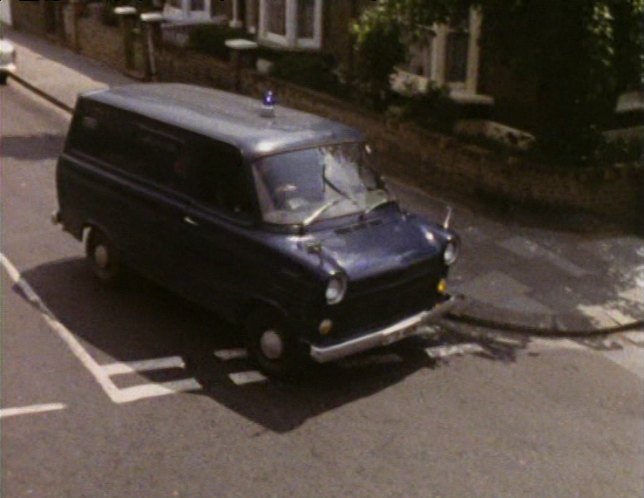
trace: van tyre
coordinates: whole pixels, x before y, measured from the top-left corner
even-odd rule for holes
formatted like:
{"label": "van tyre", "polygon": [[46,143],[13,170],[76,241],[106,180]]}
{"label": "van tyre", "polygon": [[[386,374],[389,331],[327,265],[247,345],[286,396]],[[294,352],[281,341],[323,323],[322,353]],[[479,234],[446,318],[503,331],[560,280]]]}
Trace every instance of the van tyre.
{"label": "van tyre", "polygon": [[1,73],[0,74],[0,85],[6,85],[8,76],[8,74],[3,72]]}
{"label": "van tyre", "polygon": [[92,228],[89,234],[86,245],[86,255],[89,266],[92,272],[101,283],[108,287],[116,287],[123,283],[124,275],[124,269],[115,246],[108,236],[98,229]]}
{"label": "van tyre", "polygon": [[305,347],[286,328],[283,320],[272,313],[263,311],[252,314],[246,324],[246,344],[250,360],[263,372],[271,377],[282,379],[295,380],[302,374],[308,362]]}

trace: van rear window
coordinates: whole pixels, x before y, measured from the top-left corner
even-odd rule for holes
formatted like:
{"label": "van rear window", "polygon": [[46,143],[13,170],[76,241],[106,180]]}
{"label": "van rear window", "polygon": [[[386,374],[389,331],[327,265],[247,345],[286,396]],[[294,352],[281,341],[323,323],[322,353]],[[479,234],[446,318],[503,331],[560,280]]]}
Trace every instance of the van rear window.
{"label": "van rear window", "polygon": [[120,110],[106,107],[92,102],[82,102],[72,125],[68,146],[69,150],[96,159],[124,172],[162,184],[170,184],[174,166],[183,146],[181,141],[162,131],[151,123],[146,123],[143,119]]}

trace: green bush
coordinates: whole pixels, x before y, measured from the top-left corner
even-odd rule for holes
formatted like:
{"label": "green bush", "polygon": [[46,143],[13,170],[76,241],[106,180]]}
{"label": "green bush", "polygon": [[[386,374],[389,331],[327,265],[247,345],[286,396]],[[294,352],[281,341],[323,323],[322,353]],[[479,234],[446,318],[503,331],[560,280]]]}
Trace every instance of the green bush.
{"label": "green bush", "polygon": [[327,56],[321,55],[297,53],[283,55],[275,60],[271,75],[275,77],[292,83],[301,86],[328,93],[337,96],[345,96],[348,90],[339,80],[335,73],[333,72],[334,62],[332,58]]}
{"label": "green bush", "polygon": [[400,25],[390,20],[384,4],[380,4],[375,7],[365,10],[358,22],[354,23],[351,28],[355,41],[354,47],[356,56],[352,76],[355,87],[366,99],[366,103],[378,109],[384,109],[392,96],[390,84],[390,77],[395,65],[403,60],[405,56],[405,50],[401,40],[401,34]]}
{"label": "green bush", "polygon": [[451,134],[456,122],[460,117],[461,108],[457,102],[450,98],[448,87],[430,86],[425,93],[411,93],[407,95],[394,94],[389,98],[386,112],[387,118],[396,121],[410,121],[424,128]]}
{"label": "green bush", "polygon": [[250,39],[244,30],[232,28],[224,25],[204,25],[195,27],[190,31],[189,40],[190,46],[194,49],[212,56],[225,60],[229,59],[229,50],[225,45],[225,40],[239,38]]}

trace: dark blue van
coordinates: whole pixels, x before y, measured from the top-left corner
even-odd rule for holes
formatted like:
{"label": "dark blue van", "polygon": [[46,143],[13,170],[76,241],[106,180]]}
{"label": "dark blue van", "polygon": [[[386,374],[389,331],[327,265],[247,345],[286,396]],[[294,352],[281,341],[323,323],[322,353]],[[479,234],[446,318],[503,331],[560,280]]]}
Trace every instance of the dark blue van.
{"label": "dark blue van", "polygon": [[458,237],[447,228],[407,212],[400,207],[372,166],[371,151],[359,131],[317,116],[273,105],[270,94],[263,102],[224,92],[182,84],[138,84],[87,93],[79,97],[57,173],[59,209],[53,217],[72,235],[85,242],[87,258],[94,275],[107,285],[118,284],[127,267],[243,326],[249,355],[268,375],[287,376],[300,370],[307,360],[327,362],[399,340],[415,333],[421,326],[450,310],[458,300],[445,292],[448,269],[458,256]]}

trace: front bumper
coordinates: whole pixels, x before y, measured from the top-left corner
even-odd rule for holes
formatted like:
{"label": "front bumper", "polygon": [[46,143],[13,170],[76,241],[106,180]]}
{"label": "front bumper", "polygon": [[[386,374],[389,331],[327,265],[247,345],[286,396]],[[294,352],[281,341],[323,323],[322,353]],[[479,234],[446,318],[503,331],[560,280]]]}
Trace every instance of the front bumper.
{"label": "front bumper", "polygon": [[326,347],[311,346],[310,355],[313,360],[319,363],[325,363],[338,360],[345,357],[378,347],[392,344],[417,333],[421,327],[435,319],[451,311],[463,301],[463,295],[450,296],[446,301],[439,303],[429,310],[424,311],[381,329],[359,337]]}
{"label": "front bumper", "polygon": [[14,73],[16,70],[16,66],[13,62],[8,64],[0,64],[0,72],[7,73]]}

